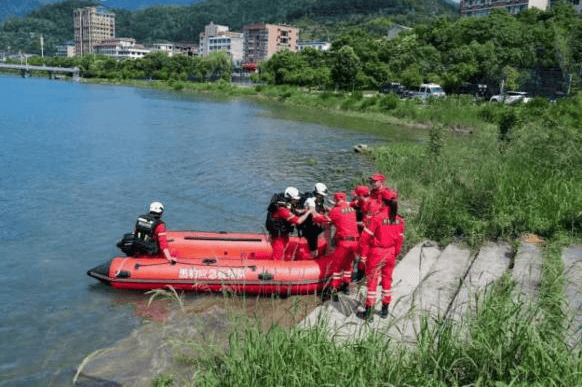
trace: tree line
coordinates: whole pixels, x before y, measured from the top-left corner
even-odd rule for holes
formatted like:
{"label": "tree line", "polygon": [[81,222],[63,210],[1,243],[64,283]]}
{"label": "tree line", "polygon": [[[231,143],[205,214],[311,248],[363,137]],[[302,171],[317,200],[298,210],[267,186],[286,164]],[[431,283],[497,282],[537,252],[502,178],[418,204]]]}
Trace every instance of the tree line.
{"label": "tree line", "polygon": [[570,76],[578,77],[582,64],[582,19],[576,14],[572,5],[567,3],[558,3],[546,12],[533,7],[514,16],[503,10],[495,10],[487,17],[471,17],[454,20],[442,18],[430,24],[423,24],[401,32],[394,39],[387,39],[381,26],[389,22],[382,18],[376,18],[365,23],[345,30],[332,44],[330,52],[307,50],[299,53],[279,52],[261,67],[261,79],[274,84],[286,84],[307,87],[322,87],[348,90],[373,89],[386,82],[399,82],[408,87],[416,87],[425,82],[439,83],[451,92],[465,82],[486,83],[497,86],[503,80],[507,88],[512,89],[529,86],[553,88],[557,91],[564,91]]}

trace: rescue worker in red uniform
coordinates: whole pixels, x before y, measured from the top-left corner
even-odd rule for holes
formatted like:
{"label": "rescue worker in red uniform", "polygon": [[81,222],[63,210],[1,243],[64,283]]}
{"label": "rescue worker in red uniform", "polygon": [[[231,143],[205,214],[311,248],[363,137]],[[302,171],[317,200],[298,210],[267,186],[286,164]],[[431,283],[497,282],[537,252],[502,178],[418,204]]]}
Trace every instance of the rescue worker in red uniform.
{"label": "rescue worker in red uniform", "polygon": [[378,282],[381,281],[382,295],[381,293],[382,307],[380,316],[385,319],[388,315],[388,310],[391,298],[392,275],[396,262],[397,254],[401,248],[404,236],[404,221],[397,213],[397,201],[391,191],[387,190],[381,196],[383,205],[390,209],[386,211],[382,211],[371,219],[361,235],[359,250],[368,252],[366,273],[367,285],[367,294],[365,302],[365,310],[357,312],[357,317],[367,320],[372,319],[372,311],[377,299]]}
{"label": "rescue worker in red uniform", "polygon": [[164,209],[162,203],[158,202],[152,202],[149,208],[149,213],[138,217],[134,230],[134,245],[136,252],[136,256],[146,256],[163,257],[172,263],[176,262],[174,257],[171,255],[167,239],[167,233],[165,224],[161,219]]}
{"label": "rescue worker in red uniform", "polygon": [[355,209],[360,232],[363,230],[364,208],[366,204],[369,199],[370,191],[368,187],[363,185],[355,186],[355,189],[351,193],[353,198],[351,202],[350,201],[350,206]]}
{"label": "rescue worker in red uniform", "polygon": [[390,188],[385,185],[385,176],[382,174],[375,174],[370,177],[370,183],[371,187],[370,194],[370,200],[367,201],[363,209],[364,213],[364,222],[367,220],[366,217],[370,218],[371,217],[377,215],[380,211],[388,209],[382,204],[383,193],[388,190],[392,196],[397,200],[398,199],[398,195],[396,191]]}
{"label": "rescue worker in red uniform", "polygon": [[293,230],[293,226],[303,223],[308,216],[314,214],[312,207],[300,216],[297,216],[293,211],[299,203],[300,197],[297,188],[293,187],[288,187],[283,194],[275,194],[268,208],[266,224],[267,231],[269,232],[272,249],[272,260],[283,260],[286,252],[286,248],[289,243],[289,235]]}
{"label": "rescue worker in red uniform", "polygon": [[[374,174],[369,179],[371,187],[369,199],[365,203],[363,207],[363,221],[364,225],[369,223],[370,219],[378,215],[383,211],[389,211],[389,208],[383,204],[383,194],[389,195],[393,200],[397,201],[398,197],[397,192],[389,188],[384,185],[385,177],[383,174]],[[362,251],[360,251],[361,256],[360,263],[360,268],[365,267],[367,263],[365,258],[369,255],[364,246]]]}
{"label": "rescue worker in red uniform", "polygon": [[[350,201],[350,206],[355,209],[356,213],[356,217],[358,224],[358,230],[360,235],[364,228],[364,211],[370,198],[370,191],[368,187],[364,185],[358,185],[351,193],[353,198],[351,202]],[[358,254],[355,260],[353,276],[352,281],[360,281],[364,277],[365,271],[365,262],[362,262]]]}
{"label": "rescue worker in red uniform", "polygon": [[339,191],[332,196],[335,203],[328,216],[318,215],[314,216],[314,221],[330,223],[335,227],[334,240],[335,244],[335,248],[332,254],[333,259],[331,265],[332,278],[330,283],[329,292],[324,292],[323,301],[327,300],[332,293],[334,296],[334,302],[338,300],[337,295],[337,291],[341,291],[349,295],[349,285],[352,280],[353,263],[358,245],[359,234],[356,216],[356,212],[347,201],[347,193]]}
{"label": "rescue worker in red uniform", "polygon": [[[324,204],[325,197],[327,196],[327,187],[322,183],[316,183],[312,192],[307,192],[301,195],[301,206],[305,211],[313,207],[316,214],[325,215],[328,211]],[[328,230],[315,222],[314,222],[312,217],[308,217],[301,225],[297,227],[298,234],[307,240],[311,258],[316,258],[318,254],[318,238],[321,233]],[[325,237],[329,238],[329,234]]]}

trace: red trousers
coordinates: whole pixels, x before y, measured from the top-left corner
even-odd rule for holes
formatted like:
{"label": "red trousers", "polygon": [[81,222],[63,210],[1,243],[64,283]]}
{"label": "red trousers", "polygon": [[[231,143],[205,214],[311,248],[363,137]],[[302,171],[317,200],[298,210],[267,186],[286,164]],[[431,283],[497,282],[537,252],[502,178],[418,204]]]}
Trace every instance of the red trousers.
{"label": "red trousers", "polygon": [[351,280],[353,268],[353,264],[358,246],[357,240],[352,241],[348,240],[336,240],[336,247],[332,254],[332,279],[330,284],[331,288],[337,289],[344,283],[349,284]]}
{"label": "red trousers", "polygon": [[391,301],[391,297],[392,275],[396,263],[395,246],[388,248],[384,248],[372,247],[369,251],[366,264],[367,292],[365,307],[373,307],[377,300],[377,294],[378,282],[381,281],[382,287],[382,292],[381,296],[383,304],[389,304]]}
{"label": "red trousers", "polygon": [[284,260],[285,254],[285,250],[289,242],[289,234],[279,236],[271,236],[272,256],[272,260]]}

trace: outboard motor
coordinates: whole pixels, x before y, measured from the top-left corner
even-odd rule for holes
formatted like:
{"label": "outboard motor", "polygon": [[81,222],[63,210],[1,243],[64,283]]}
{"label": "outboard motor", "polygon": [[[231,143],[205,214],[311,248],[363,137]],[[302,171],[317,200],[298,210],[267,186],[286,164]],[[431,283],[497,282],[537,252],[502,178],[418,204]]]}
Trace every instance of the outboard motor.
{"label": "outboard motor", "polygon": [[136,251],[135,240],[136,239],[134,234],[132,233],[126,233],[121,240],[117,243],[117,247],[119,247],[122,251],[124,253],[128,256],[134,256]]}

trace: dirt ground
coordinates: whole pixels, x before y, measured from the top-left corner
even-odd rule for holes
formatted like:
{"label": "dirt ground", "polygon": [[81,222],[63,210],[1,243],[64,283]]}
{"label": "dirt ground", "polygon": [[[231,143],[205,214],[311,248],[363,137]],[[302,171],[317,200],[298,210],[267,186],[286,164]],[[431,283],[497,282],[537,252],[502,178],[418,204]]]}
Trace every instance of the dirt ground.
{"label": "dirt ground", "polygon": [[[319,296],[314,294],[306,295],[291,296],[284,298],[276,296],[270,297],[229,296],[210,294],[184,294],[182,297],[183,307],[185,314],[197,315],[217,307],[228,312],[230,317],[234,319],[245,316],[254,321],[260,321],[262,327],[267,329],[274,324],[287,328],[297,325],[301,320],[322,303]],[[143,319],[162,323],[167,321],[174,310],[180,309],[180,305],[175,299],[163,297],[154,297],[151,303],[149,297],[145,297],[133,301],[135,314]]]}

